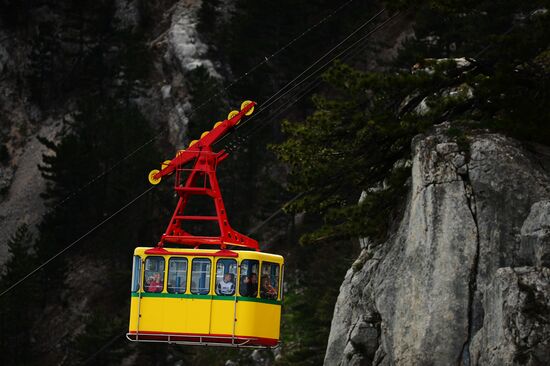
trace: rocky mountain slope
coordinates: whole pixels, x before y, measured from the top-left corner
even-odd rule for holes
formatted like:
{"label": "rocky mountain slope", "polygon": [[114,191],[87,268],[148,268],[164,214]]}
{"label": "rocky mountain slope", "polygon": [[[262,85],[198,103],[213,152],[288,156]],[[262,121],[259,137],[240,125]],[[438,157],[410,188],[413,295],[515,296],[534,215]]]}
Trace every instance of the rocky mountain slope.
{"label": "rocky mountain slope", "polygon": [[335,309],[324,365],[546,365],[550,363],[550,262],[550,151],[540,146],[525,146],[513,139],[497,134],[478,132],[469,137],[466,142],[457,143],[445,133],[451,125],[444,123],[428,134],[418,136],[413,140],[412,176],[404,214],[388,241],[378,246],[367,245],[345,277]]}
{"label": "rocky mountain slope", "polygon": [[[0,20],[0,123],[2,151],[0,158],[0,264],[6,260],[8,239],[21,224],[26,224],[34,231],[46,209],[40,196],[45,190],[46,184],[38,168],[44,154],[51,154],[47,147],[38,141],[37,137],[59,142],[65,129],[79,112],[77,102],[83,96],[69,88],[52,91],[47,83],[76,84],[87,66],[85,60],[101,45],[94,42],[102,38],[74,20],[74,9],[66,2],[26,8],[29,23],[37,25],[33,30],[21,24],[9,25]],[[199,1],[164,1],[145,7],[138,1],[115,1],[107,20],[114,27],[112,31],[136,37],[151,50],[151,70],[144,75],[128,75],[128,70],[115,59],[126,51],[111,39],[103,40],[109,47],[115,68],[120,68],[114,81],[105,89],[108,94],[120,87],[132,89],[130,99],[157,129],[166,129],[168,133],[159,137],[177,149],[186,146],[186,131],[191,109],[190,97],[185,74],[203,65],[211,75],[219,77],[212,62],[206,56],[208,47],[200,41],[196,28]],[[51,80],[44,81],[40,96],[48,103],[41,103],[32,92],[38,60],[47,63],[53,56],[58,64],[67,66],[62,70],[48,70]],[[56,44],[58,53],[51,56],[51,50],[41,49],[43,38]],[[52,35],[41,29],[52,24],[56,34]],[[82,40],[72,36],[80,33],[85,39],[86,46],[78,45]],[[84,90],[83,94],[93,94],[95,90]]]}

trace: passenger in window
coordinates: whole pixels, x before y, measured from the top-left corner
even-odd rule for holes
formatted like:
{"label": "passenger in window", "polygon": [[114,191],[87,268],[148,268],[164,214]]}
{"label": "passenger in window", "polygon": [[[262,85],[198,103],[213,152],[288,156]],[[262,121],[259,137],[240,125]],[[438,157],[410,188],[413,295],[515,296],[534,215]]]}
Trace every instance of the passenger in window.
{"label": "passenger in window", "polygon": [[225,273],[224,277],[222,281],[218,283],[218,287],[217,292],[222,295],[233,295],[235,291],[235,286],[233,278],[233,274],[229,273]]}
{"label": "passenger in window", "polygon": [[257,295],[257,286],[258,288],[257,276],[255,273],[251,273],[250,277],[245,277],[244,284],[244,288],[243,295],[249,297],[256,297]]}
{"label": "passenger in window", "polygon": [[251,297],[256,297],[257,295],[257,276],[254,272],[249,276],[243,275],[241,278],[241,287],[240,292],[242,296]]}
{"label": "passenger in window", "polygon": [[163,288],[163,283],[159,272],[153,274],[149,279],[146,289],[147,292],[161,292]]}
{"label": "passenger in window", "polygon": [[240,290],[240,294],[243,296],[249,296],[248,293],[248,284],[250,281],[249,277],[245,275],[241,275]]}
{"label": "passenger in window", "polygon": [[265,276],[262,276],[260,292],[260,296],[263,298],[272,299],[276,299],[277,297],[277,291],[271,284],[270,279],[268,275],[263,275]]}

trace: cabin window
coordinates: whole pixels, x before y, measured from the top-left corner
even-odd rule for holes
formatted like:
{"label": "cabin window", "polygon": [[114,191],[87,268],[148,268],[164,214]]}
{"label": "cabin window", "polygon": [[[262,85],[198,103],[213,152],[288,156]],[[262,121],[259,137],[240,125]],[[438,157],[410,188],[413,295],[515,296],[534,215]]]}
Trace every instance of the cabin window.
{"label": "cabin window", "polygon": [[232,259],[218,259],[216,266],[216,295],[229,296],[234,295],[236,286],[235,283],[237,272],[237,264],[236,260]]}
{"label": "cabin window", "polygon": [[257,297],[258,289],[258,284],[259,262],[256,260],[243,260],[241,263],[241,274],[239,288],[239,292],[241,296],[250,297]]}
{"label": "cabin window", "polygon": [[188,262],[186,258],[170,258],[168,266],[168,278],[167,291],[170,293],[185,293],[186,289],[186,285],[187,273]]}
{"label": "cabin window", "polygon": [[144,277],[144,290],[147,292],[162,292],[164,285],[164,279],[165,261],[163,257],[147,257],[145,262]]}
{"label": "cabin window", "polygon": [[262,268],[260,282],[260,297],[266,299],[277,299],[279,290],[279,264],[267,262],[262,262]]}
{"label": "cabin window", "polygon": [[198,258],[192,260],[191,292],[193,294],[207,295],[210,291],[211,264],[210,259]]}
{"label": "cabin window", "polygon": [[140,281],[139,283],[141,271],[141,266],[142,260],[141,262],[141,257],[137,256],[134,256],[133,261],[132,281],[131,290],[133,292],[135,292],[139,291],[140,287]]}

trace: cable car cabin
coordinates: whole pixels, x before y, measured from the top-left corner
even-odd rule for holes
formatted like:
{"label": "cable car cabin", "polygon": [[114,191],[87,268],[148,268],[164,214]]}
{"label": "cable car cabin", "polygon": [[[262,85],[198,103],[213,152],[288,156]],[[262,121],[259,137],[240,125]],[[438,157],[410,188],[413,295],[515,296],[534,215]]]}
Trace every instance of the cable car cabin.
{"label": "cable car cabin", "polygon": [[[130,319],[128,338],[133,341],[149,341],[204,345],[218,345],[240,347],[270,347],[278,345],[279,337],[282,299],[281,289],[283,260],[281,256],[261,252],[257,241],[236,231],[230,226],[216,175],[216,166],[230,155],[225,149],[214,153],[213,145],[233,130],[242,118],[252,114],[256,103],[246,100],[241,106],[241,111],[231,111],[226,120],[217,122],[211,131],[204,132],[199,140],[192,141],[187,149],[178,151],[175,157],[162,163],[161,170],[154,169],[149,174],[150,183],[156,185],[164,178],[174,176],[174,188],[179,198],[176,208],[166,230],[155,248],[135,248],[134,257]],[[188,202],[195,196],[209,197],[214,204],[215,216],[211,212],[198,215],[188,208]],[[215,229],[208,235],[193,235],[194,225],[187,226],[195,222],[212,223]],[[194,249],[165,249],[165,243],[183,246],[190,246]],[[228,250],[227,247],[237,247],[245,250]],[[205,246],[219,249],[201,249]]]}
{"label": "cable car cabin", "polygon": [[282,295],[283,256],[254,251],[240,250],[151,248],[137,247],[134,253],[130,319],[128,339],[135,341],[151,341],[203,345],[219,345],[243,347],[275,347],[279,341]]}

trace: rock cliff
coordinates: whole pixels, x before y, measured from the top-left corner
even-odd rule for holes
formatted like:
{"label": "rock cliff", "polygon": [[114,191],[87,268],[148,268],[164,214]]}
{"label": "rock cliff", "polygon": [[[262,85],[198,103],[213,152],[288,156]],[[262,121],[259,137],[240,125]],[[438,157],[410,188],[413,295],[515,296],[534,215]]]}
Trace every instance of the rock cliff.
{"label": "rock cliff", "polygon": [[550,286],[549,282],[550,224],[550,176],[548,151],[539,146],[524,146],[514,140],[498,134],[479,132],[468,138],[467,142],[457,143],[445,134],[450,125],[445,123],[436,127],[432,133],[418,136],[412,141],[412,175],[409,193],[402,218],[386,242],[380,245],[368,244],[346,275],[335,309],[324,365],[475,365],[550,364]]}
{"label": "rock cliff", "polygon": [[[73,70],[65,76],[64,70],[60,76],[52,72],[53,85],[61,76],[65,83],[78,84],[77,77],[85,66],[77,62],[88,54],[82,50],[83,55],[75,56],[80,38],[74,39],[73,34],[80,32],[92,40],[96,35],[88,29],[81,30],[81,24],[74,21],[70,2],[62,1],[28,8],[29,31],[24,25],[9,27],[0,20],[0,266],[7,258],[7,241],[21,224],[26,224],[34,234],[46,209],[40,194],[44,192],[46,184],[38,168],[42,161],[42,154],[52,154],[36,137],[41,137],[58,142],[62,137],[62,132],[78,113],[78,93],[69,91],[44,92],[42,96],[57,101],[40,105],[33,99],[29,82],[34,71],[31,59],[48,59],[37,48],[35,40],[49,35],[39,30],[41,26],[55,24],[56,34],[52,42],[60,48],[55,56],[61,64],[68,64],[67,68]],[[192,107],[186,79],[187,73],[200,65],[206,67],[212,76],[219,77],[212,62],[206,56],[207,46],[201,42],[196,29],[197,21],[197,12],[201,2],[193,0],[160,2],[143,7],[135,0],[116,0],[112,14],[106,15],[104,21],[123,34],[138,37],[150,49],[151,65],[149,72],[131,81],[134,86],[130,100],[158,130],[166,130],[170,133],[159,137],[176,148],[183,148],[186,144],[187,126]],[[114,90],[121,85],[126,71],[122,67],[117,80],[106,88],[106,93],[114,94]],[[109,39],[113,55],[124,51],[113,39]],[[94,11],[87,9],[91,18],[99,16]],[[89,89],[82,94],[92,94]]]}

